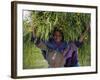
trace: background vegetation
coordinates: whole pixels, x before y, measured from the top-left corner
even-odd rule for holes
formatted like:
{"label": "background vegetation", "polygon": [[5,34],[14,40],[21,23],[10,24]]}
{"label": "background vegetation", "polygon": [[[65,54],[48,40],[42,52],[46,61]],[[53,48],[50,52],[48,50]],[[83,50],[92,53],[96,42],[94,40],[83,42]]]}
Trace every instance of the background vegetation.
{"label": "background vegetation", "polygon": [[[31,42],[31,38],[32,34],[31,33],[33,29],[36,29],[36,36],[39,37],[44,40],[48,40],[52,31],[53,30],[55,26],[61,29],[64,33],[64,37],[66,41],[77,40],[78,40],[79,36],[84,32],[86,28],[86,24],[89,24],[90,23],[90,19],[91,15],[87,13],[77,13],[61,12],[55,12],[39,11],[28,11],[30,16],[26,17],[27,15],[22,16],[27,18],[23,18],[23,48],[24,46],[23,51],[24,51],[23,54],[24,58],[23,56],[23,67],[24,69],[39,68],[44,68],[48,66],[47,62],[46,61],[43,57],[41,53],[41,50],[35,46],[33,42]],[[78,52],[79,62],[80,66],[87,66],[91,65],[90,62],[91,64],[90,56],[91,58],[90,50],[91,52],[90,47],[90,32],[88,33],[89,32],[85,33],[85,37],[84,42],[82,46],[83,47],[80,47],[78,51],[80,52]]]}

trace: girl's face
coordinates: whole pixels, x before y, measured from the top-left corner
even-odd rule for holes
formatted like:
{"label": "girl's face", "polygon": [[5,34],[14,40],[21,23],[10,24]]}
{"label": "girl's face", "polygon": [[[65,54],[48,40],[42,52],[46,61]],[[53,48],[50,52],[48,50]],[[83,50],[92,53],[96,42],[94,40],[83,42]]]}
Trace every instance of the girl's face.
{"label": "girl's face", "polygon": [[54,34],[54,38],[55,42],[61,42],[62,38],[62,34],[58,31],[55,31]]}

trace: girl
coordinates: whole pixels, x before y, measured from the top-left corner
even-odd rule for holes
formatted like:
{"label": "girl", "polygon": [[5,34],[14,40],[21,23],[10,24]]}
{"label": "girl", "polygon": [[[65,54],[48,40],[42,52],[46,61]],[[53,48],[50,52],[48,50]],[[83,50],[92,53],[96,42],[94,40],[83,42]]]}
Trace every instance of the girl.
{"label": "girl", "polygon": [[35,33],[33,29],[32,39],[30,40],[34,41],[34,42],[37,46],[38,47],[42,50],[44,58],[48,61],[49,67],[62,67],[66,66],[64,67],[78,66],[78,60],[77,49],[82,43],[84,37],[82,35],[81,38],[80,37],[79,41],[74,41],[74,42],[72,41],[68,43],[65,41],[64,40],[64,36],[62,30],[61,30],[56,27],[56,29],[55,27],[52,34],[52,38],[51,36],[48,41],[45,41],[41,40],[35,36]]}

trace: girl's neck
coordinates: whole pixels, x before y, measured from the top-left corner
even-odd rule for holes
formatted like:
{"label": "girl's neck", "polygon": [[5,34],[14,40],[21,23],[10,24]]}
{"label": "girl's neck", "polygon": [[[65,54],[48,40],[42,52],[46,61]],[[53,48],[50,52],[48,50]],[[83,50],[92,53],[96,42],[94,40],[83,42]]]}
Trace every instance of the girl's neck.
{"label": "girl's neck", "polygon": [[55,40],[56,45],[59,46],[61,45],[61,40],[60,42],[56,42]]}

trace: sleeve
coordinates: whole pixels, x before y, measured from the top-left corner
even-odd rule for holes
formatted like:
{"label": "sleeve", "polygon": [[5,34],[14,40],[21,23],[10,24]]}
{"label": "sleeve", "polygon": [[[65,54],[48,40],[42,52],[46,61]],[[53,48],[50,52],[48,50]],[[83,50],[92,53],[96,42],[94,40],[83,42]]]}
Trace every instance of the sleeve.
{"label": "sleeve", "polygon": [[82,46],[83,42],[77,41],[74,42],[75,44],[78,48]]}
{"label": "sleeve", "polygon": [[47,48],[46,44],[47,42],[48,41],[44,41],[39,38],[35,37],[32,33],[31,39],[32,43],[33,41],[35,45],[42,50],[46,50]]}

